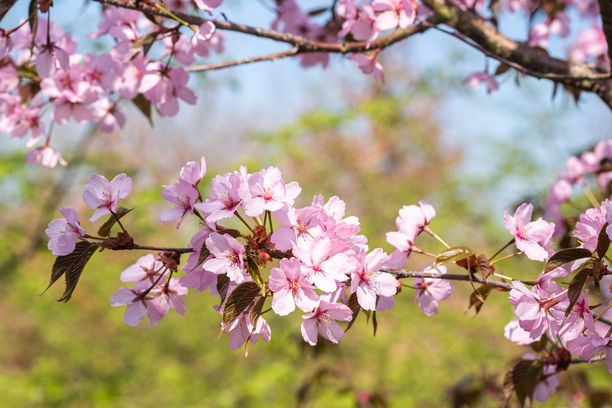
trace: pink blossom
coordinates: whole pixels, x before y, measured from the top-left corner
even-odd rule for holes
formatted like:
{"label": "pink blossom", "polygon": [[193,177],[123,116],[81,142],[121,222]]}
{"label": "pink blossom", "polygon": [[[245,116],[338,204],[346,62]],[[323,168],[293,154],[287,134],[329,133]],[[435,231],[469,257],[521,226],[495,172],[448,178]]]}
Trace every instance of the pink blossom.
{"label": "pink blossom", "polygon": [[576,63],[584,63],[591,59],[596,59],[602,63],[607,60],[607,44],[605,36],[601,27],[594,25],[579,33],[571,47],[569,55],[571,60]]}
{"label": "pink blossom", "polygon": [[433,207],[424,201],[420,201],[418,206],[416,205],[405,206],[400,209],[399,215],[396,219],[397,232],[388,232],[386,235],[388,242],[400,251],[408,253],[412,251],[416,237],[420,234],[435,216],[435,211]]}
{"label": "pink blossom", "polygon": [[325,292],[329,293],[337,290],[337,282],[342,282],[347,280],[349,275],[359,267],[355,258],[345,253],[340,253],[334,254],[331,240],[328,238],[319,238],[314,240],[299,243],[293,250],[293,254],[302,262],[301,271],[316,287]]}
{"label": "pink blossom", "polygon": [[212,179],[211,186],[213,197],[207,199],[202,203],[197,204],[196,208],[204,213],[208,222],[217,222],[223,219],[232,217],[237,209],[241,202],[239,191],[240,187],[244,180],[243,176],[238,172],[229,173],[224,176],[217,176]]}
{"label": "pink blossom", "polygon": [[191,44],[193,51],[197,54],[201,56],[208,56],[209,52],[210,42],[211,38],[213,38],[216,29],[213,23],[209,21],[206,21],[195,31],[191,39]]}
{"label": "pink blossom", "polygon": [[564,319],[563,325],[559,328],[558,333],[559,337],[563,342],[565,344],[581,335],[585,327],[593,327],[593,315],[589,306],[587,293],[582,293],[572,308],[571,312]]}
{"label": "pink blossom", "polygon": [[547,222],[540,218],[532,222],[533,204],[522,203],[516,210],[513,217],[506,211],[504,215],[504,224],[509,233],[514,236],[516,247],[526,255],[530,259],[537,261],[543,261],[549,257],[548,247],[551,241],[555,226],[551,223]]}
{"label": "pink blossom", "polygon": [[46,235],[49,237],[48,248],[54,255],[59,256],[67,255],[71,253],[75,250],[76,244],[79,238],[85,235],[85,231],[81,226],[75,209],[71,208],[60,208],[59,210],[63,217],[64,218],[55,219],[48,223],[48,227],[45,231]]}
{"label": "pink blossom", "polygon": [[145,294],[152,284],[147,281],[140,281],[132,288],[122,287],[110,297],[111,306],[116,307],[127,306],[124,315],[124,322],[128,325],[134,327],[138,325],[147,314],[152,325],[156,325],[165,315],[164,311],[157,300],[159,293],[151,293]]}
{"label": "pink blossom", "polygon": [[88,183],[85,188],[83,194],[83,199],[88,207],[95,210],[94,214],[90,217],[90,221],[94,221],[106,214],[117,211],[119,200],[127,197],[131,190],[132,186],[132,179],[123,173],[116,176],[109,182],[104,176],[96,174],[90,176]]}
{"label": "pink blossom", "polygon": [[366,54],[357,54],[350,56],[350,59],[357,63],[359,68],[364,74],[373,76],[373,78],[381,82],[384,82],[384,77],[383,66],[377,59],[379,52],[375,52],[368,55]]}
{"label": "pink blossom", "polygon": [[58,164],[66,167],[67,163],[61,156],[60,153],[49,145],[46,145],[41,147],[36,148],[29,151],[26,157],[27,163],[31,165],[39,164],[45,167],[50,168],[54,168]]}
{"label": "pink blossom", "polygon": [[287,205],[293,205],[295,199],[301,190],[297,182],[293,182],[285,184],[279,169],[274,167],[270,167],[249,176],[248,182],[243,184],[240,191],[246,215],[254,217],[263,214],[266,210],[274,212],[279,210]]}
{"label": "pink blossom", "polygon": [[312,239],[314,234],[312,230],[320,224],[321,209],[313,206],[309,206],[300,209],[296,209],[288,206],[287,211],[278,211],[275,215],[281,226],[275,230],[271,237],[271,242],[274,243],[276,248],[282,251],[286,251],[293,248],[299,240]]}
{"label": "pink blossom", "polygon": [[192,161],[187,162],[181,169],[179,178],[190,184],[194,187],[197,187],[202,178],[206,175],[207,169],[207,165],[204,157],[200,158],[200,162]]}
{"label": "pink blossom", "polygon": [[[579,219],[572,234],[576,238],[582,243],[582,247],[592,251],[596,249],[600,232],[607,221],[606,206],[602,204],[600,208],[592,208],[588,209],[582,214],[581,214]],[[612,203],[612,201],[608,200],[607,201]]]}
{"label": "pink blossom", "polygon": [[519,345],[527,345],[539,340],[541,336],[535,339],[531,339],[530,333],[521,328],[519,321],[515,319],[509,322],[504,328],[504,336],[509,340]]}
{"label": "pink blossom", "polygon": [[567,290],[563,290],[552,280],[542,280],[530,290],[522,283],[517,281],[513,281],[509,299],[513,306],[521,328],[529,333],[530,337],[535,340],[550,329],[554,333],[556,333],[563,319],[564,315],[569,303],[567,296]]}
{"label": "pink blossom", "polygon": [[160,218],[160,222],[172,222],[177,221],[176,229],[178,229],[186,215],[194,213],[194,206],[198,199],[199,193],[197,189],[183,179],[179,179],[179,181],[164,187],[161,194],[164,199],[174,205],[174,207],[161,213]]}
{"label": "pink blossom", "polygon": [[127,268],[121,273],[120,280],[123,282],[137,282],[147,280],[151,283],[154,283],[157,279],[162,271],[164,265],[151,254],[147,254],[139,258],[136,263]]}
{"label": "pink blossom", "polygon": [[344,336],[344,330],[340,327],[336,321],[350,321],[352,317],[352,312],[348,306],[340,303],[330,303],[321,299],[318,307],[314,311],[303,316],[303,321],[301,326],[301,330],[304,341],[313,346],[317,344],[318,334],[333,343],[337,343]]}
{"label": "pink blossom", "polygon": [[[612,374],[612,337],[609,324],[599,321],[597,321],[592,324],[586,325],[586,330],[580,336],[566,343],[566,347],[572,354],[577,355],[586,360],[591,360],[599,356],[604,356],[607,362],[608,373]],[[609,319],[612,315],[609,311],[605,317]]]}
{"label": "pink blossom", "polygon": [[223,274],[227,274],[231,281],[238,283],[243,283],[246,279],[245,274],[246,270],[243,257],[245,250],[244,246],[234,238],[228,235],[213,232],[206,240],[206,245],[213,258],[209,259],[203,263],[202,267],[206,270],[218,275]]}
{"label": "pink blossom", "polygon": [[417,12],[418,6],[416,0],[374,0],[372,3],[372,7],[375,12],[378,13],[376,17],[376,28],[381,31],[399,28],[404,29],[414,22]]}
{"label": "pink blossom", "polygon": [[471,74],[464,79],[463,83],[476,90],[480,87],[481,84],[485,84],[486,89],[488,94],[493,93],[491,92],[496,91],[499,87],[498,83],[495,77],[486,72],[476,72]]}
{"label": "pink blossom", "polygon": [[93,104],[94,111],[94,115],[98,120],[100,130],[104,132],[111,132],[115,129],[119,129],[123,127],[126,119],[123,113],[118,109],[118,104],[113,103],[106,98],[102,98]]}
{"label": "pink blossom", "polygon": [[39,47],[40,49],[36,57],[35,63],[38,74],[42,77],[48,77],[55,74],[58,67],[66,71],[69,67],[69,55],[65,50],[58,46],[55,42],[50,41]]}
{"label": "pink blossom", "polygon": [[196,6],[202,10],[207,12],[211,12],[213,9],[218,7],[222,4],[223,0],[194,0]]}
{"label": "pink blossom", "polygon": [[[193,249],[193,251],[189,253],[186,264],[182,268],[186,273],[186,275],[180,279],[180,283],[184,286],[197,289],[201,291],[210,288],[215,288],[218,276],[206,270],[202,267],[203,262],[200,262],[201,252],[209,250],[205,247],[205,241],[214,230],[205,224],[190,240],[189,247]],[[205,261],[211,258],[210,255],[203,260]]]}
{"label": "pink blossom", "polygon": [[272,308],[274,312],[282,316],[286,315],[294,311],[296,306],[304,312],[309,312],[318,306],[318,297],[315,292],[314,288],[300,271],[301,263],[298,258],[282,259],[278,268],[273,268],[270,273],[269,284],[270,291],[274,292],[272,302]]}
{"label": "pink blossom", "polygon": [[189,79],[189,75],[183,68],[164,68],[157,62],[148,64],[146,73],[143,77],[139,88],[139,92],[143,93],[147,99],[156,104],[161,115],[169,117],[176,115],[179,109],[178,100],[181,99],[187,103],[192,105],[196,103],[197,98],[195,94],[186,86]]}
{"label": "pink blossom", "polygon": [[536,384],[533,395],[534,400],[541,402],[546,401],[550,395],[554,393],[560,384],[560,382],[556,373],[556,365],[545,364],[543,368],[541,380]]}
{"label": "pink blossom", "polygon": [[271,328],[263,317],[260,316],[257,320],[256,324],[253,324],[247,312],[245,312],[238,318],[222,329],[226,333],[231,333],[229,343],[230,347],[235,351],[248,341],[250,340],[251,344],[254,344],[261,338],[268,342],[271,338]]}
{"label": "pink blossom", "polygon": [[[452,295],[453,287],[449,281],[442,279],[426,277],[424,278],[414,278],[414,284],[416,288],[415,299],[422,311],[428,316],[432,316],[438,314],[438,302],[446,299]],[[441,275],[446,273],[446,266],[429,266],[422,271],[425,272]]]}
{"label": "pink blossom", "polygon": [[398,282],[393,275],[380,271],[385,265],[388,257],[382,249],[378,248],[366,255],[364,250],[358,253],[358,259],[361,267],[352,273],[351,288],[351,293],[356,293],[359,304],[363,310],[376,310],[377,296],[391,297],[396,294],[398,286]]}

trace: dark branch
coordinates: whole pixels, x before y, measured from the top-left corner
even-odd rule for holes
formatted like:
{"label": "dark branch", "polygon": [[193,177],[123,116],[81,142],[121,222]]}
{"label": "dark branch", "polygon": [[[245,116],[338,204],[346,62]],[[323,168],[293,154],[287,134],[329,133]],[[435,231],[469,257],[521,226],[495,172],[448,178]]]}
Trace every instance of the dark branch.
{"label": "dark branch", "polygon": [[436,279],[460,281],[481,283],[484,284],[488,284],[504,291],[509,291],[512,289],[511,285],[500,281],[492,280],[485,280],[477,275],[470,276],[466,274],[441,274],[433,272],[407,271],[398,271],[400,272],[387,271],[396,276],[397,279],[411,278],[432,278]]}
{"label": "dark branch", "polygon": [[612,0],[599,0],[599,5],[602,22],[603,29],[606,39],[608,47],[609,67],[610,71],[612,71]]}

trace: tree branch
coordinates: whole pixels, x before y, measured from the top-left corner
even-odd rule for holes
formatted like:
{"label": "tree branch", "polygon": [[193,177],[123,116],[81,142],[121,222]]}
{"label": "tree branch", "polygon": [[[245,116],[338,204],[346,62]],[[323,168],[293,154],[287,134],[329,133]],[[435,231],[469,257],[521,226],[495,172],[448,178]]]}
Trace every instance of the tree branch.
{"label": "tree branch", "polygon": [[486,50],[488,55],[494,55],[501,59],[522,67],[524,71],[535,77],[546,78],[583,91],[595,92],[612,110],[612,80],[609,72],[604,80],[600,77],[603,72],[585,64],[572,64],[567,61],[552,57],[542,49],[531,47],[524,43],[516,42],[504,36],[480,17],[470,12],[463,11],[448,0],[422,0],[436,14],[441,21],[478,45],[482,50]]}
{"label": "tree branch", "polygon": [[[356,53],[385,48],[415,34],[423,32],[438,22],[437,17],[430,18],[425,22],[403,29],[395,31],[391,34],[371,42],[330,43],[313,40],[299,35],[246,25],[223,20],[207,19],[197,16],[177,12],[173,14],[188,23],[198,26],[209,20],[220,30],[235,32],[254,36],[292,45],[298,48],[300,53],[309,53],[318,52],[346,54],[351,53]],[[149,15],[170,18],[167,14],[157,8],[138,0],[93,0],[101,4],[137,10]]]}
{"label": "tree branch", "polygon": [[[612,110],[612,81],[611,74],[585,64],[573,64],[567,61],[552,57],[545,50],[528,46],[527,44],[514,41],[504,36],[482,18],[468,11],[463,11],[448,0],[422,0],[435,14],[427,20],[405,29],[397,30],[389,35],[370,42],[329,43],[309,39],[303,36],[221,20],[209,19],[182,13],[174,13],[179,18],[190,24],[198,26],[207,21],[214,23],[217,29],[250,35],[292,45],[297,51],[290,50],[276,55],[272,54],[201,66],[190,69],[194,71],[203,71],[293,56],[298,54],[318,52],[343,54],[364,52],[385,48],[437,25],[443,23],[454,29],[480,51],[522,72],[535,77],[548,79],[575,89],[596,93]],[[137,10],[149,15],[165,18],[170,17],[161,10],[141,0],[94,0],[100,4]],[[602,17],[607,38],[612,34],[612,6],[610,0],[599,0],[602,5]]]}
{"label": "tree branch", "polygon": [[609,68],[612,72],[612,0],[599,0],[599,7],[602,21],[602,25],[603,29],[606,39],[608,47],[607,46],[609,61]]}
{"label": "tree branch", "polygon": [[185,68],[191,72],[198,72],[216,70],[242,65],[265,61],[273,61],[297,55],[300,53],[298,46],[289,50],[260,56],[250,57],[213,64],[208,64],[196,65]]}
{"label": "tree branch", "polygon": [[443,274],[432,272],[410,271],[398,271],[400,272],[386,271],[396,276],[397,279],[414,278],[432,278],[436,279],[460,281],[481,283],[482,284],[488,284],[504,291],[509,291],[512,289],[511,285],[500,281],[492,280],[485,280],[481,277],[477,275],[457,274]]}

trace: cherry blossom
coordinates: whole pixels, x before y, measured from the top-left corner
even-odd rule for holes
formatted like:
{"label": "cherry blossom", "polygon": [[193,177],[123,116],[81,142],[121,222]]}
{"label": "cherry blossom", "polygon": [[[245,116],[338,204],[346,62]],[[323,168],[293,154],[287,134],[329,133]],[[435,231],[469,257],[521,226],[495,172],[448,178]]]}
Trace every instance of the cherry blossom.
{"label": "cherry blossom", "polygon": [[282,316],[286,315],[294,311],[296,306],[304,312],[309,312],[318,306],[318,298],[311,283],[307,281],[305,276],[300,272],[301,262],[295,258],[289,259],[281,259],[279,268],[273,268],[270,272],[269,286],[273,293],[272,308],[274,312]]}
{"label": "cherry blossom", "polygon": [[343,337],[344,331],[336,321],[350,321],[352,317],[352,312],[346,305],[338,303],[330,303],[324,300],[321,300],[316,310],[303,316],[303,321],[301,327],[302,336],[306,342],[312,346],[316,345],[318,341],[318,334],[331,342],[336,344]]}
{"label": "cherry blossom", "polygon": [[76,244],[79,238],[85,236],[85,231],[81,226],[75,209],[71,208],[60,208],[59,210],[63,217],[64,218],[55,219],[48,223],[48,228],[44,231],[49,238],[48,247],[52,254],[58,256],[67,255],[71,253],[75,250]]}
{"label": "cherry blossom", "polygon": [[213,232],[206,240],[206,246],[213,257],[203,263],[202,267],[206,270],[218,275],[221,274],[226,274],[233,282],[240,283],[246,280],[245,273],[246,271],[243,256],[245,249],[243,245],[229,235]]}
{"label": "cherry blossom", "polygon": [[545,221],[541,218],[531,222],[533,208],[533,204],[523,203],[516,210],[513,217],[506,211],[504,215],[504,224],[509,233],[514,236],[516,247],[521,251],[529,258],[536,261],[543,261],[549,257],[548,247],[551,241],[554,231],[554,224]]}
{"label": "cherry blossom", "polygon": [[89,221],[94,221],[108,213],[112,213],[117,212],[119,200],[127,197],[131,191],[132,185],[132,179],[123,173],[116,176],[109,182],[104,176],[96,174],[90,176],[89,181],[84,190],[83,195],[83,199],[89,208],[95,210]]}
{"label": "cherry blossom", "polygon": [[[450,282],[442,279],[425,277],[423,278],[414,278],[414,286],[416,287],[415,302],[417,302],[422,311],[428,316],[432,316],[438,314],[438,302],[446,299],[452,295],[453,288]],[[440,266],[429,266],[422,271],[442,275],[446,273],[446,267],[442,265]]]}
{"label": "cherry blossom", "polygon": [[381,248],[377,248],[366,255],[364,250],[357,255],[360,263],[360,268],[353,272],[351,283],[351,292],[356,293],[359,304],[364,310],[376,310],[377,296],[391,297],[397,292],[398,282],[391,274],[380,271],[385,265],[388,257]]}

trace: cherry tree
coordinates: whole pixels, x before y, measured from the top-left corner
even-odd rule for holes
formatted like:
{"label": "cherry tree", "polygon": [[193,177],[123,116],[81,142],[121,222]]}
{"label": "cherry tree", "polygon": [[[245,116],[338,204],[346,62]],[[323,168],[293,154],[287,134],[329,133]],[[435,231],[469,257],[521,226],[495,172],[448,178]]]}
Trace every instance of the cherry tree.
{"label": "cherry tree", "polygon": [[[197,222],[198,230],[186,246],[141,244],[129,230],[130,208],[122,206],[133,188],[128,175],[92,175],[83,192],[83,201],[93,211],[90,222],[105,218],[95,233],[81,223],[74,208],[60,208],[61,217],[50,222],[46,231],[51,252],[56,256],[49,287],[63,277],[67,286],[60,300],[69,301],[89,260],[100,251],[142,251],[146,253],[119,275],[123,285],[109,298],[112,307],[124,307],[124,322],[134,327],[146,318],[155,326],[172,310],[185,314],[184,298],[191,292],[209,291],[220,298],[215,310],[232,349],[271,339],[272,329],[264,316],[271,312],[280,316],[301,313],[300,331],[306,344],[315,345],[322,340],[338,344],[361,314],[368,316],[376,332],[377,314],[392,307],[397,297],[411,296],[426,316],[436,316],[453,293],[453,284],[472,285],[469,306],[478,314],[489,296],[506,294],[516,317],[504,329],[505,338],[531,349],[506,373],[506,398],[516,396],[522,405],[533,399],[543,401],[558,388],[558,377],[576,363],[601,362],[612,372],[612,271],[608,254],[612,232],[612,140],[608,140],[571,159],[550,190],[542,217],[534,217],[534,204],[524,203],[502,217],[510,239],[489,257],[476,248],[449,244],[435,228],[436,209],[424,201],[399,208],[396,223],[385,235],[390,248],[369,248],[368,238],[360,233],[360,219],[346,214],[346,204],[338,197],[314,196],[304,208],[297,205],[301,190],[297,181],[287,182],[277,167],[253,171],[245,167],[213,178],[209,189],[200,182],[207,172],[206,159],[185,163],[176,182],[163,187],[161,194],[168,206],[158,219],[181,228],[184,222]],[[85,47],[55,23],[52,0],[30,0],[28,12],[17,26],[0,29],[0,131],[24,140],[31,149],[26,160],[48,167],[68,164],[51,145],[53,127],[71,122],[96,124],[103,132],[122,128],[127,121],[121,105],[131,102],[146,116],[174,117],[184,104],[197,104],[198,98],[189,81],[197,73],[292,57],[304,68],[330,65],[332,53],[353,62],[365,74],[384,82],[384,69],[380,57],[388,47],[435,29],[473,47],[487,58],[485,68],[465,73],[464,84],[494,92],[500,87],[499,76],[533,77],[552,82],[578,99],[583,92],[593,93],[612,109],[612,79],[610,72],[612,29],[612,3],[608,0],[336,0],[312,10],[294,0],[275,0],[271,6],[275,14],[268,28],[234,22],[219,0],[98,0],[101,22],[89,34],[103,43],[102,51],[83,53]],[[280,43],[285,50],[233,60],[223,59],[226,31]],[[503,261],[520,256],[542,264],[542,273],[529,280],[518,279],[515,273],[499,270]],[[526,38],[511,39],[501,30],[502,23],[511,13],[525,18]],[[430,265],[417,272],[406,268],[409,257],[428,257]],[[417,240],[434,239],[441,247],[436,253],[425,251]],[[18,1],[0,0],[0,20]],[[564,43],[562,56],[552,50],[551,39]]]}
{"label": "cherry tree", "polygon": [[[607,45],[612,37],[612,5],[604,0],[335,0],[323,7],[310,9],[294,0],[276,0],[270,3],[274,16],[269,27],[258,27],[232,21],[230,11],[223,12],[222,0],[165,1],[143,0],[98,0],[101,23],[88,34],[101,42],[103,51],[83,53],[84,47],[54,22],[52,0],[30,0],[27,14],[16,27],[0,28],[0,131],[25,140],[30,149],[27,162],[52,167],[66,164],[60,153],[51,146],[52,128],[56,124],[93,122],[106,132],[123,127],[126,119],[122,106],[122,101],[132,101],[150,120],[153,110],[163,117],[176,116],[182,104],[196,104],[198,96],[189,86],[190,77],[202,72],[264,61],[293,58],[304,68],[330,65],[332,53],[351,60],[365,73],[383,82],[384,70],[380,57],[388,47],[429,31],[439,31],[471,46],[486,57],[486,67],[465,73],[464,84],[473,87],[484,86],[489,93],[499,89],[501,76],[532,77],[550,81],[579,99],[582,92],[595,93],[607,106],[612,107],[612,83],[609,66],[611,52]],[[251,55],[235,60],[222,60],[226,45],[224,37],[228,31],[279,43],[286,49],[271,54]],[[512,14],[525,18],[527,36],[512,40],[501,30],[502,23]],[[3,0],[0,4],[0,21],[15,4],[17,0]],[[553,50],[551,40],[563,42],[564,51]]]}

